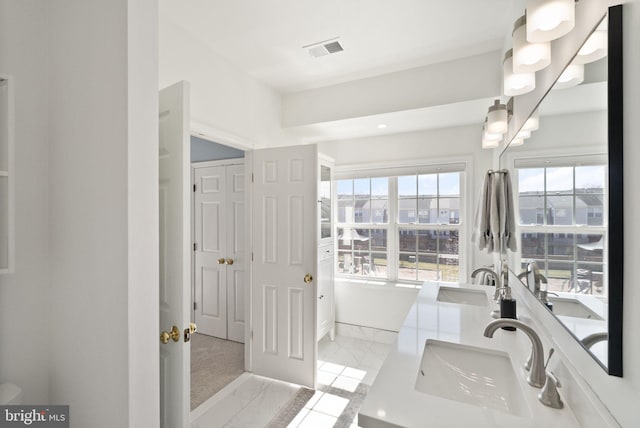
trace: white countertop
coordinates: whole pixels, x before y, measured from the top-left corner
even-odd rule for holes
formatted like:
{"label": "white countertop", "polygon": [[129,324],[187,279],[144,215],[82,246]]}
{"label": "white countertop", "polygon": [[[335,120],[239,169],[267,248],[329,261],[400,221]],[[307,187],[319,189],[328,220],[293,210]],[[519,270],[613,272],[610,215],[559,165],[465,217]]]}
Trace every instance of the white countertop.
{"label": "white countertop", "polygon": [[[399,426],[406,427],[530,427],[551,426],[576,427],[580,426],[569,408],[555,409],[543,405],[536,399],[540,389],[531,387],[526,380],[527,373],[522,367],[531,348],[530,339],[522,332],[497,330],[492,338],[485,338],[482,331],[491,320],[490,311],[498,306],[492,301],[494,289],[490,287],[433,282],[425,282],[399,333],[395,349],[391,351],[374,382],[359,412],[359,425],[366,428],[393,427]],[[431,339],[498,350],[508,353],[517,376],[531,417],[520,417],[499,411],[447,399],[417,391],[415,387],[426,339]],[[436,301],[440,285],[453,287],[483,289],[487,295],[488,307],[442,302]],[[535,327],[528,315],[525,305],[518,305],[518,319]],[[549,351],[548,341],[541,335],[546,359]]]}

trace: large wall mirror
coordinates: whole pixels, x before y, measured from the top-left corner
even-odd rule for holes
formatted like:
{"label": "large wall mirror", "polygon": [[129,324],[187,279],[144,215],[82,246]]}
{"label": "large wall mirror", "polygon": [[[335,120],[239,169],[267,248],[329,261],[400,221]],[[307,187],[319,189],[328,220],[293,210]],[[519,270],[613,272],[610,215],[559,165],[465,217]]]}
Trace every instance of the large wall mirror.
{"label": "large wall mirror", "polygon": [[[519,237],[519,251],[514,254],[512,262],[516,274],[522,273],[523,283],[610,375],[622,376],[622,292],[623,288],[622,179],[622,5],[610,8],[601,25],[594,30],[593,37],[607,40],[604,58],[594,59],[597,54],[582,61],[576,57],[572,63],[584,62],[584,80],[579,84],[562,82],[560,78],[537,106],[539,128],[521,145],[511,143],[500,155],[500,166],[512,171]],[[523,274],[532,261],[540,271],[538,276]]]}

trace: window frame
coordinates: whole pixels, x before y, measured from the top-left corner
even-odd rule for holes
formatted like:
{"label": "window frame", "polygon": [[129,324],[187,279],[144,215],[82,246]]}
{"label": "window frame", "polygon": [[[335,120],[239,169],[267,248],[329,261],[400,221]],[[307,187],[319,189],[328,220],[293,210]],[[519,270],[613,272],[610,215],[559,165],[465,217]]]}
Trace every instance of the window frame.
{"label": "window frame", "polygon": [[[335,247],[336,260],[334,272],[336,278],[341,278],[349,280],[363,280],[390,285],[416,287],[420,287],[424,280],[408,280],[399,278],[399,230],[458,230],[459,243],[458,256],[458,267],[459,275],[456,282],[461,282],[466,276],[468,260],[468,248],[466,242],[466,236],[470,236],[469,228],[471,223],[468,216],[470,199],[468,192],[470,186],[468,181],[472,175],[471,161],[468,157],[438,161],[420,161],[409,164],[401,164],[371,165],[367,168],[348,166],[339,166],[334,169],[333,187],[336,193],[334,196],[336,211],[338,206],[337,181],[348,179],[388,177],[389,214],[387,223],[371,223],[339,222],[339,215],[335,213],[336,222],[334,228],[336,234]],[[437,223],[398,223],[399,206],[398,189],[398,177],[406,175],[421,175],[448,172],[460,172],[460,208],[459,223],[454,225]],[[344,228],[367,229],[385,229],[387,234],[387,277],[371,277],[357,274],[339,273],[337,260],[339,249],[338,229]]]}
{"label": "window frame", "polygon": [[[545,265],[540,267],[546,276],[549,262],[572,264],[573,268],[570,279],[578,277],[579,265],[600,264],[604,280],[603,287],[608,288],[606,281],[608,277],[608,253],[607,253],[609,234],[608,191],[609,187],[606,156],[595,152],[579,155],[572,154],[568,156],[560,153],[543,158],[535,156],[513,158],[511,161],[517,177],[514,184],[514,207],[517,214],[516,227],[520,250],[514,260],[514,266],[522,267],[524,261],[531,260],[531,258],[522,256],[522,234],[562,234],[573,235],[572,260],[563,261],[551,259],[548,249],[548,237],[545,237],[544,256],[532,260],[543,261]],[[605,166],[603,198],[602,225],[577,224],[576,185],[576,168],[585,166]],[[555,225],[546,224],[546,209],[548,193],[547,186],[547,168],[572,167],[572,192],[562,195],[572,197],[572,225]],[[520,188],[519,170],[532,168],[545,169],[543,200],[543,218],[544,224],[522,224],[520,220]],[[580,261],[578,257],[577,235],[603,235],[603,261],[599,263]],[[598,295],[591,290],[593,295]]]}

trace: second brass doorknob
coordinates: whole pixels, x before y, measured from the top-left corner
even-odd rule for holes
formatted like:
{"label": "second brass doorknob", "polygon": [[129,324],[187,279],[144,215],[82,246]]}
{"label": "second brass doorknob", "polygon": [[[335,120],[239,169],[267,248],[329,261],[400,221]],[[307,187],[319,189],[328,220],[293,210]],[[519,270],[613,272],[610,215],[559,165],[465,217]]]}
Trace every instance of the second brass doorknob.
{"label": "second brass doorknob", "polygon": [[306,284],[310,284],[313,280],[313,278],[311,274],[306,274],[303,279]]}

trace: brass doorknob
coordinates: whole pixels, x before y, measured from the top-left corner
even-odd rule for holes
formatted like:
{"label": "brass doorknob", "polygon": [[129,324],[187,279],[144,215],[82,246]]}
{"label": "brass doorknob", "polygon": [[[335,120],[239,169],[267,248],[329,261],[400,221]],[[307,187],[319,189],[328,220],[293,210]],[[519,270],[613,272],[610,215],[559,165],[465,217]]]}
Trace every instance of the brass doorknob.
{"label": "brass doorknob", "polygon": [[189,342],[191,338],[191,335],[197,331],[197,327],[195,323],[191,322],[188,328],[184,329],[184,342]]}
{"label": "brass doorknob", "polygon": [[310,284],[313,280],[313,278],[311,274],[306,274],[304,277],[304,281],[306,284]]}
{"label": "brass doorknob", "polygon": [[163,331],[161,332],[160,339],[163,344],[167,344],[169,340],[170,339],[171,339],[175,342],[179,341],[181,335],[179,330],[177,326],[173,325],[171,332]]}
{"label": "brass doorknob", "polygon": [[226,260],[226,264],[231,265],[233,265],[234,261],[233,259],[229,258],[227,259]]}
{"label": "brass doorknob", "polygon": [[225,262],[226,262],[224,258],[220,258],[217,260],[217,264],[225,264]]}

